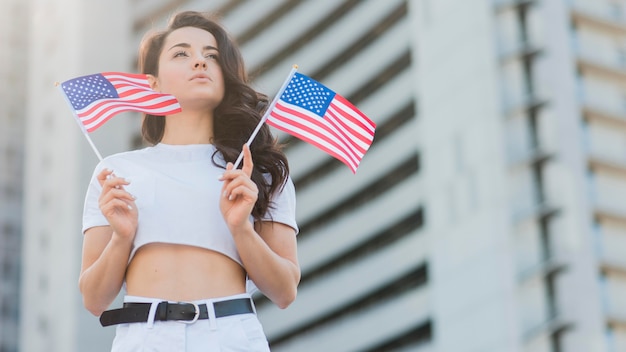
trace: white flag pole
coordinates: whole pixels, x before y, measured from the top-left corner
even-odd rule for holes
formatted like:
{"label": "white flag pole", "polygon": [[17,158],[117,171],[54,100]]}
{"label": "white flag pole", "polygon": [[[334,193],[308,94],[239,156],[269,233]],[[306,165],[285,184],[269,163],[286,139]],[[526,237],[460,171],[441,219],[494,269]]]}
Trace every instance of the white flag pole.
{"label": "white flag pole", "polygon": [[78,124],[80,128],[99,160],[102,161],[103,159],[101,155],[93,142],[90,137],[88,132],[76,113],[76,112],[73,108],[73,106],[61,86],[57,81],[54,85],[58,87],[66,101],[69,105],[73,113],[75,120]]}
{"label": "white flag pole", "polygon": [[[263,124],[265,123],[269,116],[272,110],[280,97],[284,92],[289,83],[296,72],[298,67],[298,66],[294,64],[288,76],[282,85],[280,89],[265,112],[264,115],[260,121],[251,135],[249,139],[246,143],[249,147],[250,145],[258,133]],[[233,169],[237,169],[243,158],[243,150],[239,155],[234,165]]]}

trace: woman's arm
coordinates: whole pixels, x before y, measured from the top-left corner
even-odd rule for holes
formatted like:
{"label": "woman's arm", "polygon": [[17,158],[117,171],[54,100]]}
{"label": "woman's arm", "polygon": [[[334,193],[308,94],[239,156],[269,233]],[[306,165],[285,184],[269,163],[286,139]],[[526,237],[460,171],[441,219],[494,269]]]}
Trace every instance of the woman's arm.
{"label": "woman's arm", "polygon": [[257,230],[250,228],[233,234],[238,251],[249,277],[262,292],[279,307],[283,310],[295,300],[300,279],[300,269],[298,264],[295,231],[290,227],[281,223],[263,222],[256,226]]}
{"label": "woman's arm", "polygon": [[84,236],[81,271],[79,285],[85,307],[94,315],[99,316],[112,302],[119,292],[123,283],[129,256],[137,227],[137,211],[133,196],[124,190],[124,186],[129,184],[126,180],[113,176],[111,171],[103,170],[98,176],[98,180],[102,187],[102,191],[99,200],[99,206],[110,225],[91,228],[85,232]]}
{"label": "woman's arm", "polygon": [[285,308],[294,301],[300,279],[300,269],[298,265],[295,230],[285,224],[270,222],[261,222],[254,227],[249,220],[252,209],[258,197],[258,190],[255,183],[250,179],[253,167],[252,158],[248,145],[243,146],[244,155],[242,170],[234,170],[232,163],[228,164],[226,170],[220,179],[224,181],[220,203],[221,211],[233,237],[244,266],[249,276],[260,290],[271,300],[281,308]]}
{"label": "woman's arm", "polygon": [[111,304],[119,292],[123,283],[128,260],[131,250],[132,242],[113,234],[110,226],[93,227],[85,232],[84,237],[81,272],[79,280],[79,286],[83,299],[84,306],[95,316],[100,316]]}

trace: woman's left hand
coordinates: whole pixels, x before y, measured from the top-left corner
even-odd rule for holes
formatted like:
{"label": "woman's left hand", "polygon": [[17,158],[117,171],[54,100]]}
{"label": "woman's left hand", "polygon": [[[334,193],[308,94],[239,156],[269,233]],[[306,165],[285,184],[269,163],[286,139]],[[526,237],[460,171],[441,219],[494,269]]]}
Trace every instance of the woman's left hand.
{"label": "woman's left hand", "polygon": [[229,162],[226,167],[226,170],[220,178],[223,183],[222,191],[220,199],[220,208],[225,221],[232,233],[234,233],[248,226],[253,226],[248,219],[258,198],[258,189],[255,183],[251,180],[251,176],[253,168],[252,156],[249,148],[246,143],[243,147],[243,164],[242,169],[233,169],[234,165]]}

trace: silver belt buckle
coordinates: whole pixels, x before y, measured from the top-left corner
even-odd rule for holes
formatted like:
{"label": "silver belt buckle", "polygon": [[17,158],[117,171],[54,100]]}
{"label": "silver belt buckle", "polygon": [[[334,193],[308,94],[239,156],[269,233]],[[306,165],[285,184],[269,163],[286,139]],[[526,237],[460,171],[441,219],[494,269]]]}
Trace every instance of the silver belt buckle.
{"label": "silver belt buckle", "polygon": [[198,319],[200,314],[200,310],[198,304],[191,302],[176,302],[179,304],[190,304],[194,306],[195,312],[194,318],[191,320],[176,320],[179,322],[187,324],[191,324],[195,323]]}

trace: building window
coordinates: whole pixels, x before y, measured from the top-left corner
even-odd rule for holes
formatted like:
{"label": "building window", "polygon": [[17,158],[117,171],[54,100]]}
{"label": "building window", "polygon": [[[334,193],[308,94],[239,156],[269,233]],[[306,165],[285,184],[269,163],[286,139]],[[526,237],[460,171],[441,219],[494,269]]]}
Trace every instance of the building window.
{"label": "building window", "polygon": [[40,314],[38,318],[38,329],[43,335],[47,335],[48,331],[48,321],[47,317],[42,314]]}
{"label": "building window", "polygon": [[1,306],[1,313],[2,317],[6,322],[6,320],[10,320],[12,317],[13,316],[11,306],[12,303],[7,300],[3,300],[5,301],[0,302]]}
{"label": "building window", "polygon": [[48,290],[48,278],[46,274],[45,273],[41,273],[39,277],[39,291],[42,293],[46,293]]}
{"label": "building window", "polygon": [[614,1],[609,3],[609,9],[611,18],[612,18],[616,21],[622,21],[624,17],[623,14],[623,7],[621,3],[616,1]]}
{"label": "building window", "polygon": [[49,235],[47,231],[42,231],[40,234],[40,247],[42,251],[46,251],[48,249],[49,245]]}
{"label": "building window", "polygon": [[3,261],[2,274],[2,276],[6,279],[11,280],[13,277],[13,267],[12,258],[8,257],[5,257]]}
{"label": "building window", "polygon": [[626,69],[626,47],[622,47],[624,46],[617,48],[617,63],[621,69]]}

